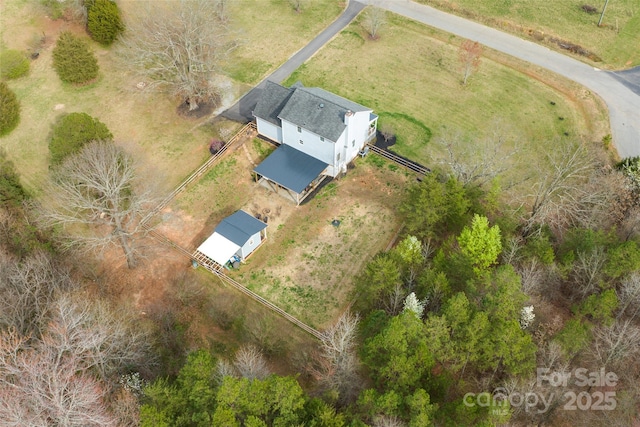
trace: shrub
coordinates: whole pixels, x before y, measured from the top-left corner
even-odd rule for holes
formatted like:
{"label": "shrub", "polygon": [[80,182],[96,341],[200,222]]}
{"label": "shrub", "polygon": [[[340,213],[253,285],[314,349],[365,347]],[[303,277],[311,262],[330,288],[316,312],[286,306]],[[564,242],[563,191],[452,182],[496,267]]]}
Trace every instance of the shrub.
{"label": "shrub", "polygon": [[27,74],[29,70],[29,62],[23,53],[15,50],[6,50],[0,54],[0,77],[4,79],[13,79],[21,77]]}
{"label": "shrub", "polygon": [[85,3],[88,9],[87,22],[87,29],[92,39],[103,45],[110,45],[123,30],[124,26],[121,19],[120,12],[116,3],[110,0],[93,0]]}
{"label": "shrub", "polygon": [[97,77],[99,69],[97,60],[84,41],[69,32],[64,32],[60,34],[53,52],[53,65],[62,82],[81,84],[92,80]]}
{"label": "shrub", "polygon": [[68,155],[78,152],[86,143],[95,140],[112,140],[113,136],[105,124],[85,113],[71,113],[61,117],[54,127],[51,139],[49,143],[50,161],[52,165],[60,164]]}
{"label": "shrub", "polygon": [[0,146],[0,206],[5,207],[17,207],[27,198],[27,194],[23,187],[21,186],[18,174],[12,162],[7,157],[6,150]]}
{"label": "shrub", "polygon": [[215,154],[223,148],[225,144],[225,142],[221,140],[215,138],[210,142],[209,146],[209,150],[212,155]]}
{"label": "shrub", "polygon": [[5,82],[0,82],[0,136],[4,135],[12,131],[17,125],[19,121],[20,105],[15,94],[8,86]]}

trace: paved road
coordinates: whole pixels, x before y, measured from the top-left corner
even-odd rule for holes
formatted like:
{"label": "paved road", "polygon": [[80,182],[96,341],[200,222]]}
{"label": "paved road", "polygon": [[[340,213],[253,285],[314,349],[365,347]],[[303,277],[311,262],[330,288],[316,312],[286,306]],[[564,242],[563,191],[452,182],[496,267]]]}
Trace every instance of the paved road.
{"label": "paved road", "polygon": [[267,81],[280,83],[299,67],[352,21],[365,6],[365,4],[354,1],[350,1],[347,8],[343,12],[334,22],[302,49],[295,54],[284,64],[267,77],[253,89],[246,94],[235,104],[220,114],[221,116],[235,121],[246,122],[253,120],[252,112]]}
{"label": "paved road", "polygon": [[433,8],[415,3],[409,0],[358,0],[367,3],[374,3],[378,6],[398,14],[471,40],[560,74],[583,85],[599,95],[606,103],[609,109],[613,140],[621,158],[640,155],[640,68],[623,72],[613,73],[598,70],[581,62],[536,44],[468,20],[442,12]]}

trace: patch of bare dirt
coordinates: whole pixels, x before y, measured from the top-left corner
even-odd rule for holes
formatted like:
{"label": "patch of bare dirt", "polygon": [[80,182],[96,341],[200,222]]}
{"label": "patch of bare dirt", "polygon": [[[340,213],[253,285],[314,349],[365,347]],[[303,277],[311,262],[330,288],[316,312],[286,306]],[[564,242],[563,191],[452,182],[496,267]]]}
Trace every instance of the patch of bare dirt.
{"label": "patch of bare dirt", "polygon": [[219,101],[207,102],[200,102],[195,110],[190,110],[190,105],[188,100],[178,105],[176,110],[179,115],[185,117],[189,118],[196,119],[202,118],[208,116],[213,112],[217,105]]}

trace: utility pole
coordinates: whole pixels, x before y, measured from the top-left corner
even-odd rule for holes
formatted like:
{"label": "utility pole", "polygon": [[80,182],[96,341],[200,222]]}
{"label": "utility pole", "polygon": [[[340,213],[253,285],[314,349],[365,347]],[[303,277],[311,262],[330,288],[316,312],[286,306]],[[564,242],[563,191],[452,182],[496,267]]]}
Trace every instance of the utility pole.
{"label": "utility pole", "polygon": [[605,0],[605,3],[599,20],[597,25],[600,27],[603,20],[604,15],[608,4],[609,0]]}

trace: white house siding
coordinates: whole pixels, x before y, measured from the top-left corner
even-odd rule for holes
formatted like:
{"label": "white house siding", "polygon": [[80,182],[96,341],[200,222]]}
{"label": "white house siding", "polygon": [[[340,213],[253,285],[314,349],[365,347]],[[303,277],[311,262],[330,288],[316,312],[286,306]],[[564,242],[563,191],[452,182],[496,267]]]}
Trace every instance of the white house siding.
{"label": "white house siding", "polygon": [[[346,172],[346,165],[353,160],[364,147],[369,138],[370,111],[353,113],[355,114],[345,117],[345,124],[347,124],[347,128],[339,140],[336,144],[336,161],[334,162],[336,173],[342,172]],[[337,162],[337,152],[340,151],[340,160]]]}
{"label": "white house siding", "polygon": [[335,161],[335,151],[336,147],[334,142],[327,140],[321,141],[320,136],[301,128],[301,132],[298,132],[298,126],[285,120],[282,120],[282,127],[283,143],[288,145],[330,165],[334,165]]}
{"label": "white house siding", "polygon": [[244,244],[236,254],[243,260],[256,249],[259,245],[261,241],[261,233],[259,232],[251,236],[249,240]]}
{"label": "white house siding", "polygon": [[281,143],[283,142],[282,129],[272,123],[260,118],[256,118],[257,129],[259,134],[266,136],[266,137],[278,142]]}

